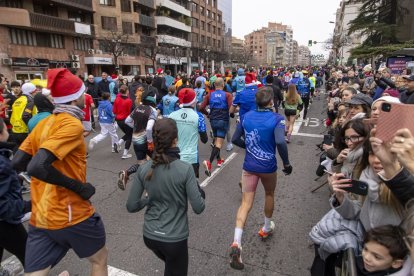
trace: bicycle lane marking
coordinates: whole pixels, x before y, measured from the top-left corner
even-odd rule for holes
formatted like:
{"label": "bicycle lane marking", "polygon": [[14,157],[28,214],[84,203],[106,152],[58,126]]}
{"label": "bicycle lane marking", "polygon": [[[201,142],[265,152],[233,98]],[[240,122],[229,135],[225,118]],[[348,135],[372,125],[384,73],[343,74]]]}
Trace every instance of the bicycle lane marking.
{"label": "bicycle lane marking", "polygon": [[228,157],[220,168],[216,168],[213,172],[210,177],[206,178],[200,185],[200,187],[206,187],[219,173],[222,170],[239,154],[235,152],[234,152]]}

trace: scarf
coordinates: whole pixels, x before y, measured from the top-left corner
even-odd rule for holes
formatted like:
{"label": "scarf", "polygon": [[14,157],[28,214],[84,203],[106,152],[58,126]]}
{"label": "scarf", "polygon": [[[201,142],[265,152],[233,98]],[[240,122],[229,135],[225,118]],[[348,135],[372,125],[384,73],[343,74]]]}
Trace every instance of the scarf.
{"label": "scarf", "polygon": [[369,165],[367,168],[363,170],[359,179],[359,180],[367,183],[368,185],[369,192],[368,193],[368,199],[372,202],[379,202],[379,193],[380,181],[381,181],[379,177]]}
{"label": "scarf", "polygon": [[61,104],[57,104],[54,110],[53,109],[53,114],[67,113],[80,120],[83,120],[84,116],[85,116],[84,113],[79,107],[71,105]]}
{"label": "scarf", "polygon": [[364,147],[360,146],[355,149],[350,151],[347,156],[347,157],[343,163],[343,165],[341,169],[341,173],[342,173],[348,178],[352,178],[352,174],[355,167],[359,159],[362,157],[363,153],[363,148]]}
{"label": "scarf", "polygon": [[180,159],[180,149],[177,147],[172,147],[174,148],[170,148],[165,151],[165,153],[167,156],[170,163],[176,160]]}

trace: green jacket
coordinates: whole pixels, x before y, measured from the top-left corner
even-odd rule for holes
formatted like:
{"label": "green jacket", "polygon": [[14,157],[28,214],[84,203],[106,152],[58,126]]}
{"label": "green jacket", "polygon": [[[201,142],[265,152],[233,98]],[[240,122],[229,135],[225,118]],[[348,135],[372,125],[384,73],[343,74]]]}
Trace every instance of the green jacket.
{"label": "green jacket", "polygon": [[[129,212],[137,212],[147,206],[144,218],[144,228],[143,235],[147,238],[164,242],[178,242],[187,239],[189,235],[188,219],[187,215],[188,205],[189,201],[195,213],[200,214],[205,208],[205,202],[200,193],[192,166],[188,163],[180,160],[176,160],[170,163],[169,166],[159,165],[154,169],[152,179],[149,181],[145,180],[147,173],[151,168],[152,160],[140,166],[134,178],[126,206]],[[148,197],[142,198],[144,190],[148,193]]]}

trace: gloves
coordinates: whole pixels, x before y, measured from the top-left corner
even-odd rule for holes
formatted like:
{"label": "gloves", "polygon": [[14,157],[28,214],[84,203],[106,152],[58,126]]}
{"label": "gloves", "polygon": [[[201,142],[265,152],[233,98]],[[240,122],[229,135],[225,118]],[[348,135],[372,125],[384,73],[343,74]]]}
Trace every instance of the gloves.
{"label": "gloves", "polygon": [[31,204],[31,200],[27,201],[24,201],[23,212],[23,214],[30,212],[31,212],[31,206],[32,208]]}
{"label": "gloves", "polygon": [[234,113],[230,113],[230,117],[233,118],[235,118],[235,114]]}
{"label": "gloves", "polygon": [[293,169],[293,168],[289,163],[288,165],[284,165],[284,169],[282,170],[285,175],[290,175],[292,173]]}
{"label": "gloves", "polygon": [[95,193],[95,188],[92,184],[88,183],[85,183],[82,187],[78,194],[81,197],[85,200],[89,200]]}
{"label": "gloves", "polygon": [[152,142],[147,142],[147,145],[148,151],[153,152],[154,150],[154,143]]}
{"label": "gloves", "polygon": [[200,193],[202,198],[205,199],[205,192],[200,186],[198,183],[197,181],[197,183],[198,189]]}

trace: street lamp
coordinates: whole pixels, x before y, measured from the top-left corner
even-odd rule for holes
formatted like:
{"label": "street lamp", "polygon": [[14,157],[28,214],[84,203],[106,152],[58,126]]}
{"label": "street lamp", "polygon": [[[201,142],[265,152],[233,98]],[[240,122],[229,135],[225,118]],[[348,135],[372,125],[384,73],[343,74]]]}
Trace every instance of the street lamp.
{"label": "street lamp", "polygon": [[209,54],[210,50],[206,49],[207,50],[203,50],[205,51],[207,56],[206,70],[208,73],[208,66],[209,58]]}

